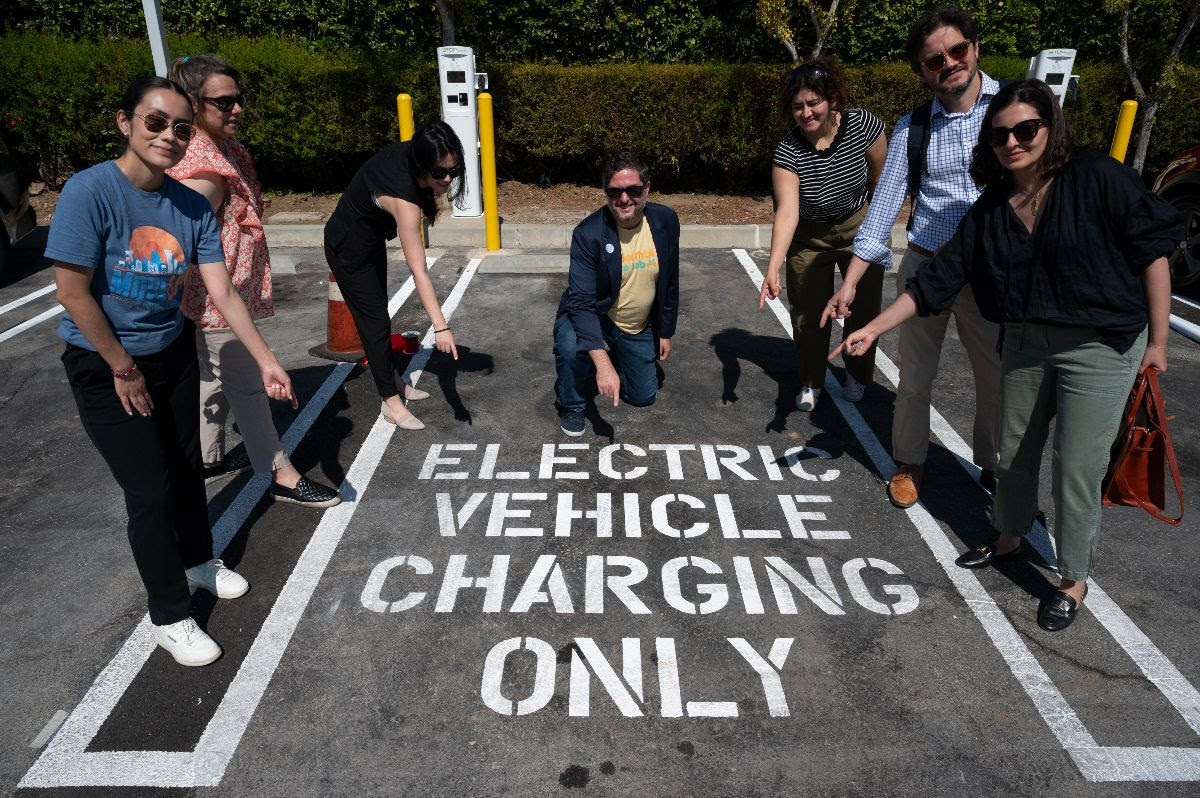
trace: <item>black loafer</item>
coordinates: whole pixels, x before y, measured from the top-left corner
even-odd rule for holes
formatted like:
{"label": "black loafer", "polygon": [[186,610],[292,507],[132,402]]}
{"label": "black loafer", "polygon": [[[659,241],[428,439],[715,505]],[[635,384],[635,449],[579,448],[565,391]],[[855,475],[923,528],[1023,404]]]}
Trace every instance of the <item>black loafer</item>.
{"label": "black loafer", "polygon": [[1001,562],[1016,556],[1022,551],[1023,542],[1010,551],[1002,554],[998,553],[993,544],[983,544],[965,552],[955,560],[955,564],[961,567],[969,569],[981,568],[994,563]]}
{"label": "black loafer", "polygon": [[295,488],[288,488],[272,481],[269,491],[273,498],[278,501],[316,508],[328,508],[340,504],[341,500],[339,493],[333,489],[310,480],[302,476]]}
{"label": "black loafer", "polygon": [[1070,626],[1076,617],[1079,606],[1075,599],[1065,592],[1057,591],[1051,597],[1043,599],[1040,603],[1037,615],[1037,620],[1039,627],[1048,632],[1060,631]]}

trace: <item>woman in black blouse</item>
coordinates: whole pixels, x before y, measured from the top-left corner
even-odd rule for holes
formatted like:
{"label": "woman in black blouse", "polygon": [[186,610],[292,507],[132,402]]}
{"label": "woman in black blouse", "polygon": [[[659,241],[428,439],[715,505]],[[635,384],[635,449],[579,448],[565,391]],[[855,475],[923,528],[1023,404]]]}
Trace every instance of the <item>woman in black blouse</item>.
{"label": "woman in black blouse", "polygon": [[1102,479],[1128,393],[1138,370],[1149,366],[1165,372],[1170,292],[1166,257],[1183,236],[1182,220],[1169,204],[1147,191],[1136,173],[1100,152],[1076,151],[1055,97],[1042,81],[1027,80],[1005,86],[990,103],[973,156],[971,175],[984,191],[958,229],[953,239],[907,283],[906,291],[873,321],[844,341],[831,355],[864,352],[879,336],[916,314],[926,315],[947,309],[962,286],[970,282],[986,318],[1002,323],[1002,438],[992,523],[999,535],[993,543],[967,551],[956,561],[961,567],[977,568],[1017,553],[1037,511],[1039,465],[1051,419],[1055,418],[1052,471],[1056,538],[1060,578],[1059,590],[1039,604],[1038,625],[1050,632],[1069,626],[1086,594],[1098,539]]}
{"label": "woman in black blouse", "polygon": [[356,172],[325,227],[324,246],[327,260],[358,330],[382,404],[383,419],[409,431],[425,427],[404,405],[404,399],[427,399],[428,394],[405,383],[403,398],[398,390],[391,344],[391,326],[386,289],[386,241],[398,235],[417,294],[434,327],[436,349],[457,359],[454,337],[443,315],[427,270],[421,230],[422,218],[432,224],[438,213],[436,198],[449,192],[452,202],[461,195],[464,156],[462,145],[453,130],[440,119],[417,128],[411,141],[392,144],[374,155]]}

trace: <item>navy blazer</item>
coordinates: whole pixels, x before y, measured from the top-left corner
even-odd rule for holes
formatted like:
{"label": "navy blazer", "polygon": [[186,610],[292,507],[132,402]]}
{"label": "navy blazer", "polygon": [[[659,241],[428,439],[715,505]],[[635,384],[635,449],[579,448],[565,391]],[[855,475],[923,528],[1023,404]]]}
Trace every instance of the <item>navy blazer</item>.
{"label": "navy blazer", "polygon": [[[587,217],[575,227],[572,238],[568,284],[563,294],[556,315],[555,330],[564,319],[569,319],[576,333],[578,352],[605,348],[599,318],[608,312],[618,297],[621,285],[621,247],[616,222],[606,205]],[[659,266],[655,297],[649,316],[649,325],[656,340],[674,337],[678,308],[678,246],[680,229],[677,214],[669,207],[656,203],[646,202],[645,213],[655,246]]]}

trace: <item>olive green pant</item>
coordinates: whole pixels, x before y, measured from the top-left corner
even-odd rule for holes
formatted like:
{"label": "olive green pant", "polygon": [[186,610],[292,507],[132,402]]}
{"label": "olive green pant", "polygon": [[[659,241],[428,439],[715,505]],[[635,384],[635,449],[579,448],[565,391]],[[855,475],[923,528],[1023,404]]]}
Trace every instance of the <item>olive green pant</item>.
{"label": "olive green pant", "polygon": [[[832,329],[835,323],[831,318],[822,329],[819,325],[821,316],[834,291],[834,267],[844,276],[853,253],[852,243],[865,214],[865,206],[840,223],[825,223],[800,220],[788,251],[786,266],[786,288],[792,322],[794,342],[802,387],[823,387]],[[843,337],[863,327],[880,313],[884,270],[881,264],[872,264],[856,286],[856,296],[850,307],[851,314],[845,321]],[[872,383],[876,348],[875,344],[861,356],[847,357],[844,361],[847,372],[862,384]]]}
{"label": "olive green pant", "polygon": [[1094,328],[1065,328],[1034,324],[1006,323],[1002,364],[1000,464],[992,518],[996,531],[1022,537],[1030,530],[1037,509],[1039,464],[1053,418],[1055,422],[1051,471],[1055,515],[1054,530],[1061,577],[1085,581],[1092,572],[1099,535],[1102,484],[1119,423],[1146,346],[1147,335],[1144,329],[1124,353],[1116,350]]}

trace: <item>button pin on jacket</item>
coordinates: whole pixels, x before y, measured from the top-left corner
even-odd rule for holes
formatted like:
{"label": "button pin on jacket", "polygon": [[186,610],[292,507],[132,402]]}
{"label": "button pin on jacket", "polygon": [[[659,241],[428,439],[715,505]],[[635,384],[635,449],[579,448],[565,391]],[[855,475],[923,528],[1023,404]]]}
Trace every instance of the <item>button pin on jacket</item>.
{"label": "button pin on jacket", "polygon": [[614,246],[610,243],[609,243],[605,245],[606,252],[611,255],[614,251]]}

